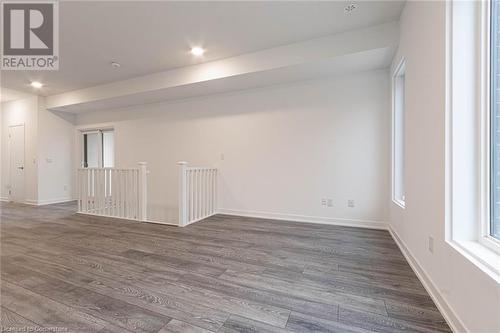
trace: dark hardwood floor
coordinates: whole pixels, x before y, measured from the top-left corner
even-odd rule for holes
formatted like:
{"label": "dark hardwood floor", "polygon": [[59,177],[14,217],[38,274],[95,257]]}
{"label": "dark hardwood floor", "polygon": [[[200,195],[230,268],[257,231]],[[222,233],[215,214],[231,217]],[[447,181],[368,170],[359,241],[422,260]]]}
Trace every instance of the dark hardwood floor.
{"label": "dark hardwood floor", "polygon": [[448,326],[387,231],[275,221],[218,215],[185,228],[76,215],[74,203],[38,207],[1,203],[1,325],[4,330],[28,327],[32,329],[51,328],[53,332],[345,332],[450,332]]}

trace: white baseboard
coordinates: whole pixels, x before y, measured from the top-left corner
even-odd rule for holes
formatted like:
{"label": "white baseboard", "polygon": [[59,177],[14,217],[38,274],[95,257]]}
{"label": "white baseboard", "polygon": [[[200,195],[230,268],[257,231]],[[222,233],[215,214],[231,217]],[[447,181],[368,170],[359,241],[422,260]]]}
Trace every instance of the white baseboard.
{"label": "white baseboard", "polygon": [[160,221],[148,220],[142,221],[134,219],[129,219],[121,217],[117,217],[109,216],[98,214],[79,212],[77,212],[77,214],[84,215],[99,217],[104,218],[115,219],[132,222],[141,223],[148,223],[165,225],[172,226],[178,226],[178,224],[176,223],[166,222]]}
{"label": "white baseboard", "polygon": [[185,225],[181,225],[177,224],[178,225],[181,227],[185,227],[189,225],[193,224],[208,218],[215,215],[219,213],[218,211],[213,213],[212,213],[203,217],[190,221]]}
{"label": "white baseboard", "polygon": [[40,200],[27,200],[26,199],[25,204],[38,206],[54,204],[75,201],[75,199],[69,198],[60,198],[60,199]]}
{"label": "white baseboard", "polygon": [[278,220],[297,222],[312,223],[334,225],[353,227],[388,230],[388,223],[384,221],[371,220],[353,219],[312,216],[290,214],[252,211],[245,211],[221,208],[216,211],[219,214],[259,218]]}
{"label": "white baseboard", "polygon": [[432,299],[443,316],[454,333],[465,333],[469,332],[463,323],[456,314],[455,312],[441,294],[435,284],[427,273],[422,267],[401,238],[393,228],[389,226],[388,230],[409,264]]}
{"label": "white baseboard", "polygon": [[159,221],[149,220],[143,221],[145,223],[149,223],[165,225],[172,226],[179,226],[178,223],[167,222]]}

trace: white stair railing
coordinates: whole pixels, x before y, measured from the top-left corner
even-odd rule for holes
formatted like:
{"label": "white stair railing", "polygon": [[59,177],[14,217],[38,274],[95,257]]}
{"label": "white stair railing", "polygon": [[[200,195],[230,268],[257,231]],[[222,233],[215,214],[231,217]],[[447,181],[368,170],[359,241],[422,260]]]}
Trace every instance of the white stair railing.
{"label": "white stair railing", "polygon": [[78,213],[112,217],[143,221],[147,221],[147,164],[141,161],[138,168],[125,169],[111,168],[83,168],[78,170]]}
{"label": "white stair railing", "polygon": [[209,167],[188,167],[186,162],[178,162],[179,168],[179,226],[185,226],[216,214],[217,208],[217,169]]}

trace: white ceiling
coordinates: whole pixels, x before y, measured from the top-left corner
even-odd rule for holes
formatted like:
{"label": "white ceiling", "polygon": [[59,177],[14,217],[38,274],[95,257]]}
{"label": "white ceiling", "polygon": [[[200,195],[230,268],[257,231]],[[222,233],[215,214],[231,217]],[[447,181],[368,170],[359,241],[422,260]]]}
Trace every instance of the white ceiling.
{"label": "white ceiling", "polygon": [[61,107],[50,108],[53,110],[76,114],[88,111],[121,108],[136,105],[166,101],[177,100],[214,94],[263,87],[288,82],[293,82],[311,79],[318,79],[330,76],[380,69],[385,67],[390,61],[389,56],[394,54],[388,49],[377,49],[364,52],[326,59],[321,61],[274,69],[266,71],[259,71],[248,74],[231,76],[213,80],[204,81],[192,84],[181,85],[165,89],[161,89],[111,98],[82,103],[76,103]]}
{"label": "white ceiling", "polygon": [[[33,92],[28,82],[36,79],[47,85],[37,93],[45,96],[116,81],[147,74],[219,59],[345,31],[397,20],[405,3],[401,1],[356,1],[357,10],[347,15],[343,8],[352,1],[320,2],[311,1],[303,2],[171,2],[69,1],[60,3],[60,71],[3,71],[1,81],[2,87],[28,92]],[[188,53],[192,45],[200,45],[207,49],[203,59],[195,59]],[[110,61],[118,61],[123,66],[118,69],[109,66]]]}
{"label": "white ceiling", "polygon": [[5,88],[1,87],[3,88],[0,88],[0,103],[6,102],[19,99],[24,98],[31,95],[22,92]]}

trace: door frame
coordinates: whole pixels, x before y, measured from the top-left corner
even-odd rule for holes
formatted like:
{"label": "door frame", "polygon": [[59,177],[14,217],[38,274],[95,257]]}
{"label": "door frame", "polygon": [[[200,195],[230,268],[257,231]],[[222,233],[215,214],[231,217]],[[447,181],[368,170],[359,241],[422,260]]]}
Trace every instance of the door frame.
{"label": "door frame", "polygon": [[81,149],[80,160],[80,167],[82,168],[86,168],[84,164],[85,154],[84,144],[84,140],[83,138],[85,134],[98,134],[98,147],[97,160],[98,168],[102,168],[103,163],[102,158],[102,131],[100,130],[89,130],[85,131],[81,131],[81,144],[80,151]]}
{"label": "door frame", "polygon": [[24,179],[23,183],[24,187],[22,192],[24,197],[19,202],[26,202],[26,127],[24,122],[12,125],[8,125],[8,167],[9,173],[8,171],[9,176],[8,199],[10,201],[12,201],[13,176],[12,173],[12,141],[11,132],[13,128],[18,127],[23,127],[23,134],[24,142],[23,149],[24,169],[23,175]]}
{"label": "door frame", "polygon": [[[92,132],[103,131],[113,131],[115,136],[116,141],[116,135],[117,131],[114,123],[96,123],[96,124],[76,126],[75,133],[75,151],[78,153],[73,156],[77,159],[76,164],[77,168],[75,169],[83,168],[84,153],[83,146],[83,134]],[[99,144],[100,148],[98,149],[102,149],[102,144]],[[116,160],[116,149],[115,151],[115,162]],[[102,165],[100,161],[99,165]],[[75,172],[75,178],[76,176],[76,170]],[[98,158],[101,159],[101,157]]]}

